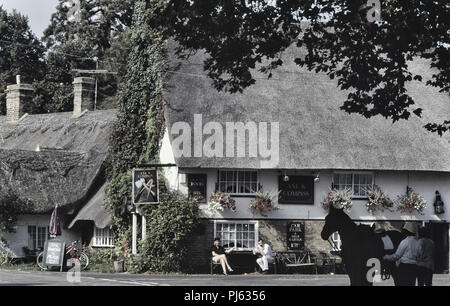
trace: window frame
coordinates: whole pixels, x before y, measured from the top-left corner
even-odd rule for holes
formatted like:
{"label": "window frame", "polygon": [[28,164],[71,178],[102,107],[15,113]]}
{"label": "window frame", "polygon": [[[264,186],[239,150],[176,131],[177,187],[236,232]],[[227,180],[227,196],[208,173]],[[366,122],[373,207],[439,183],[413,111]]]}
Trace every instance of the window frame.
{"label": "window frame", "polygon": [[[43,249],[45,246],[45,242],[50,239],[50,234],[47,226],[32,225],[28,224],[30,225],[27,225],[28,245],[27,244],[28,249],[35,250],[39,249]],[[40,230],[44,229],[45,233],[45,238],[42,244],[42,246],[39,246],[40,234],[41,234]],[[30,228],[34,228],[33,233],[32,242],[33,246],[30,248]]]}
{"label": "window frame", "polygon": [[[94,223],[93,230],[93,239],[92,246],[98,248],[113,248],[115,247],[114,242],[114,237],[110,227],[100,228],[98,228]],[[101,240],[103,236],[98,236],[97,234],[97,230],[98,230],[102,231],[102,235],[104,235],[103,231],[108,229],[109,235],[109,237],[104,238],[108,241],[109,239],[111,242],[111,244],[109,244],[97,243],[97,239],[99,239]]]}
{"label": "window frame", "polygon": [[[219,169],[217,173],[218,177],[217,178],[217,190],[220,191],[228,193],[225,189],[222,191],[220,187],[221,183],[222,182],[229,182],[231,181],[221,181],[221,173],[226,172],[236,172],[236,177],[234,182],[233,180],[233,184],[235,185],[237,191],[239,191],[239,173],[242,172],[252,172],[256,173],[256,181],[254,182],[256,185],[256,190],[253,192],[245,193],[237,192],[233,193],[233,192],[229,193],[230,195],[238,197],[249,197],[254,196],[256,192],[260,191],[260,175],[259,171],[255,170],[235,169]],[[253,184],[253,181],[250,181],[251,184]],[[249,181],[243,181],[245,182],[243,183],[247,182]]]}
{"label": "window frame", "polygon": [[337,186],[335,183],[335,175],[351,175],[351,181],[352,179],[351,185],[353,196],[352,194],[352,199],[356,199],[356,200],[360,199],[363,200],[368,198],[367,194],[363,196],[359,195],[355,195],[354,191],[355,183],[355,178],[354,180],[355,175],[370,175],[372,179],[372,186],[375,185],[375,174],[374,172],[366,171],[335,171],[337,172],[333,172],[332,179],[332,185],[333,187]]}
{"label": "window frame", "polygon": [[[254,230],[255,234],[255,244],[253,247],[249,248],[237,247],[237,251],[247,251],[254,250],[259,239],[259,221],[257,220],[214,220],[214,235],[213,239],[216,237],[218,237],[217,232],[217,225],[220,224],[236,224],[234,225],[241,224],[249,224],[247,225],[253,224],[255,228]],[[237,244],[237,234],[234,243],[235,247]],[[221,237],[221,244],[223,247],[222,242],[223,244],[223,240]],[[236,229],[235,232],[236,234]]]}

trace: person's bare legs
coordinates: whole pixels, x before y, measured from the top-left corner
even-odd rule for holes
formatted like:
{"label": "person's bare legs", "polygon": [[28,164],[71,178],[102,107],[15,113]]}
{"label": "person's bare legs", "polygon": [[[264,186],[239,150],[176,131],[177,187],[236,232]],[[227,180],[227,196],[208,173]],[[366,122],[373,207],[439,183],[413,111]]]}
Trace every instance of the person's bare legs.
{"label": "person's bare legs", "polygon": [[226,265],[225,261],[223,257],[220,257],[219,261],[220,261],[223,271],[223,274],[226,275],[227,275]]}
{"label": "person's bare legs", "polygon": [[233,270],[230,266],[227,260],[227,259],[226,255],[222,254],[224,255],[221,255],[226,265],[230,272],[233,272]]}

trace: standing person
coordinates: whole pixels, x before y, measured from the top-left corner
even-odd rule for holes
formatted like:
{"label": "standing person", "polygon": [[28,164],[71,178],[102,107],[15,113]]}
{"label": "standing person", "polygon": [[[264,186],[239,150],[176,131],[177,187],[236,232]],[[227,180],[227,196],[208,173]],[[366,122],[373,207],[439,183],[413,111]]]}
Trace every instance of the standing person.
{"label": "standing person", "polygon": [[228,275],[227,270],[228,267],[229,272],[233,272],[233,270],[230,266],[227,259],[226,255],[236,249],[234,248],[233,248],[226,250],[220,244],[220,237],[219,239],[218,237],[214,239],[214,244],[211,248],[212,260],[216,263],[220,263],[222,267],[224,275]]}
{"label": "standing person", "polygon": [[263,256],[261,257],[256,260],[261,269],[263,274],[267,273],[269,269],[269,263],[273,263],[274,261],[272,250],[269,244],[265,243],[264,243],[263,239],[259,239],[258,244],[253,252],[254,255],[259,254]]}
{"label": "standing person", "polygon": [[435,246],[433,240],[430,239],[430,233],[428,229],[422,227],[419,231],[419,243],[421,247],[421,252],[418,263],[418,286],[432,286],[432,282],[434,267],[434,258]]}
{"label": "standing person", "polygon": [[398,268],[398,286],[415,286],[416,282],[418,266],[417,268],[418,261],[421,251],[419,241],[417,237],[418,231],[418,227],[416,223],[410,222],[406,222],[403,228],[403,232],[406,236],[406,238],[402,240],[397,250],[394,254],[384,256],[384,259],[390,261],[395,261]]}

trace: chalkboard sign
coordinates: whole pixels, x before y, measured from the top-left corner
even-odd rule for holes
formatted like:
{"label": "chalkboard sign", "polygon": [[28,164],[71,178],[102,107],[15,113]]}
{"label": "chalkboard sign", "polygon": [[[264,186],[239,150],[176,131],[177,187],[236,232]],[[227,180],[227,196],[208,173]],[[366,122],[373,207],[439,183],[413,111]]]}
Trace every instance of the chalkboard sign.
{"label": "chalkboard sign", "polygon": [[44,251],[44,257],[43,262],[44,266],[53,267],[58,266],[62,268],[64,261],[65,246],[65,242],[64,241],[56,240],[49,240],[45,242]]}
{"label": "chalkboard sign", "polygon": [[146,204],[158,204],[159,200],[158,174],[156,169],[134,169],[133,174],[133,187],[132,189],[133,203],[141,205]]}
{"label": "chalkboard sign", "polygon": [[188,193],[190,198],[195,198],[198,202],[202,203],[206,203],[206,190],[207,178],[206,174],[188,174]]}
{"label": "chalkboard sign", "polygon": [[288,250],[303,250],[305,245],[305,226],[304,222],[289,222],[287,225],[287,242]]}
{"label": "chalkboard sign", "polygon": [[314,205],[314,178],[311,176],[289,176],[289,181],[285,182],[283,178],[285,176],[279,176],[279,188],[280,192],[279,197],[279,203],[286,204],[307,204]]}

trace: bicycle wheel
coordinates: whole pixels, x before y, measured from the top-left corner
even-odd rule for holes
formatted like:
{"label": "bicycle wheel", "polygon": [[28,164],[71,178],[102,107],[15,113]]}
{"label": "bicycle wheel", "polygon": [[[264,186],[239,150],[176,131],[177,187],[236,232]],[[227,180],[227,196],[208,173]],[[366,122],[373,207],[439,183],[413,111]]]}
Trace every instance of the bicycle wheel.
{"label": "bicycle wheel", "polygon": [[79,260],[80,262],[81,271],[85,270],[85,268],[86,270],[89,264],[89,257],[83,252],[81,252]]}
{"label": "bicycle wheel", "polygon": [[44,258],[44,252],[42,252],[37,256],[36,260],[37,264],[41,269],[42,270],[48,270],[48,268],[46,266],[45,267],[43,262]]}

